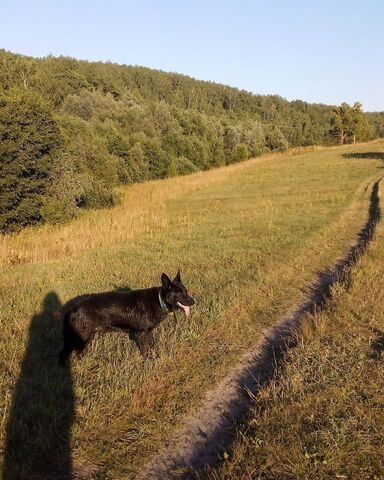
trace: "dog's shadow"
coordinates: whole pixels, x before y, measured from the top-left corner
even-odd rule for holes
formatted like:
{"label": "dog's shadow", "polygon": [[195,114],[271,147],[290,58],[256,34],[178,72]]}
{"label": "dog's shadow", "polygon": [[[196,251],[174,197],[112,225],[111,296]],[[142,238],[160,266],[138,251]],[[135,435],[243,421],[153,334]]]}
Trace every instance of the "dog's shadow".
{"label": "dog's shadow", "polygon": [[62,325],[60,314],[62,306],[58,295],[54,292],[49,292],[43,300],[41,312],[33,316],[30,325],[27,343],[19,375],[14,388],[6,428],[2,480],[48,479],[67,480],[73,478],[71,450],[71,428],[74,417],[74,396],[70,363],[64,368],[58,366],[57,357],[58,347],[62,340]]}

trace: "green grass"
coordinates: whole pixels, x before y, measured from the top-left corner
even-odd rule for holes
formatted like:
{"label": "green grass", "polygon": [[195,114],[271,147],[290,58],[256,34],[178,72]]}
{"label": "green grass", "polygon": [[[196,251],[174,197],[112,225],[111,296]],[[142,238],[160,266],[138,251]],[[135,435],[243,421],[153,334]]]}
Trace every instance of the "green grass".
{"label": "green grass", "polygon": [[306,317],[299,338],[299,346],[289,352],[274,381],[262,389],[254,399],[253,406],[246,422],[238,431],[232,450],[218,468],[212,468],[196,476],[201,480],[296,479],[305,480],[348,479],[371,480],[384,478],[384,288],[383,266],[384,246],[384,225],[380,222],[374,240],[366,254],[351,271],[351,281],[348,288],[338,285],[334,288],[331,301],[324,312]]}
{"label": "green grass", "polygon": [[[156,451],[186,413],[199,404],[205,392],[218,382],[243,352],[257,343],[264,329],[300,299],[302,288],[316,272],[341,254],[365,220],[369,202],[370,187],[379,174],[380,159],[343,158],[343,153],[352,151],[383,151],[382,142],[365,145],[322,149],[299,154],[273,155],[205,173],[134,186],[123,190],[124,204],[110,211],[91,212],[68,226],[32,229],[15,236],[1,238],[0,325],[1,329],[0,376],[1,448],[6,458],[7,478],[54,478],[58,471],[68,469],[72,457],[75,469],[84,469],[89,464],[99,464],[107,479],[132,478]],[[157,285],[162,270],[174,275],[179,267],[190,292],[197,300],[192,317],[186,319],[179,315],[176,322],[171,316],[158,330],[157,357],[145,362],[125,334],[116,333],[97,338],[82,361],[74,359],[71,370],[62,371],[56,365],[56,355],[60,347],[59,307],[75,295],[121,287],[140,288]]]}

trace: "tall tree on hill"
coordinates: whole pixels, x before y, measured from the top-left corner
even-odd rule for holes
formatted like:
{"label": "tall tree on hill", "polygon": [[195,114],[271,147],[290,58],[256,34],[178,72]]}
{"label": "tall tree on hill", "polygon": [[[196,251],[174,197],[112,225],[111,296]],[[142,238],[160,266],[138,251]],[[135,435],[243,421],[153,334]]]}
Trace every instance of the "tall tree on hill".
{"label": "tall tree on hill", "polygon": [[339,106],[334,108],[333,112],[332,127],[331,132],[338,140],[339,144],[344,144],[346,141],[351,140],[355,143],[357,138],[363,140],[369,137],[369,128],[362,109],[362,104],[356,101],[352,107],[348,104],[344,102]]}
{"label": "tall tree on hill", "polygon": [[43,198],[47,191],[50,181],[50,176],[53,169],[56,150],[61,143],[61,136],[57,125],[50,112],[49,108],[39,95],[29,90],[15,88],[0,97],[0,231],[11,231],[18,227],[38,222],[41,217],[40,210]]}

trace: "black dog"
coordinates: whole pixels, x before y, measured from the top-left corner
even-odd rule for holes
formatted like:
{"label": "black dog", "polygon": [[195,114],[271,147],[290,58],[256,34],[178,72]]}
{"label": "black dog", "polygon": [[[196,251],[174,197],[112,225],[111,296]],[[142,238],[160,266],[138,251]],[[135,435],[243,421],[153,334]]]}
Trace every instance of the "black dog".
{"label": "black dog", "polygon": [[190,312],[190,306],[195,303],[193,298],[188,295],[185,287],[182,283],[179,270],[173,282],[164,272],[161,276],[162,286],[127,292],[109,292],[93,294],[81,299],[78,303],[65,313],[63,329],[64,339],[64,345],[59,357],[59,365],[64,365],[67,359],[74,350],[81,355],[96,332],[104,332],[109,330],[120,329],[136,333],[139,349],[145,357],[153,347],[154,343],[152,330],[171,312],[182,309],[187,317]]}

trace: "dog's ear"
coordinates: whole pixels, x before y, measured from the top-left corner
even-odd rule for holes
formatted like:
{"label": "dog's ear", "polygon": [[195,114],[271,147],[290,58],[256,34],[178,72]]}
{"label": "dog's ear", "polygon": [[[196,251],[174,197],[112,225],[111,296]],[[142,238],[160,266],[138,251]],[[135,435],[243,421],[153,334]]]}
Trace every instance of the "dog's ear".
{"label": "dog's ear", "polygon": [[174,282],[181,282],[180,270],[178,270],[177,274],[174,280]]}
{"label": "dog's ear", "polygon": [[162,273],[161,278],[162,285],[165,290],[169,290],[171,289],[171,285],[172,283],[170,279],[167,275],[168,274]]}

